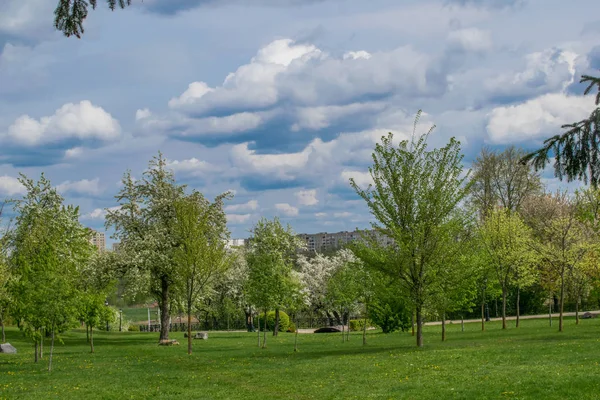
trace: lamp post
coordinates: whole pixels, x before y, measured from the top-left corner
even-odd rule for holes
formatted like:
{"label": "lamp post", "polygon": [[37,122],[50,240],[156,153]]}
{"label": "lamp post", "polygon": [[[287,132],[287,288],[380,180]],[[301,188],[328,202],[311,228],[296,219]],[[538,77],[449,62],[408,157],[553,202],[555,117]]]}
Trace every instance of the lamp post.
{"label": "lamp post", "polygon": [[[108,333],[109,329],[109,325],[108,318],[107,316],[106,325],[106,330]],[[108,300],[105,300],[105,306],[108,307],[109,305]]]}
{"label": "lamp post", "polygon": [[122,312],[123,312],[121,308],[119,311],[120,320],[119,321],[119,332],[122,332]]}

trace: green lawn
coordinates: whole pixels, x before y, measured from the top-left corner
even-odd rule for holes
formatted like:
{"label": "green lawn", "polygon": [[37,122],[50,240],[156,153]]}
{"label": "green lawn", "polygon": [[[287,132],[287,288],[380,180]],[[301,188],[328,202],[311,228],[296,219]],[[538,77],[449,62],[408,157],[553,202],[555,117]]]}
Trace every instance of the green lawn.
{"label": "green lawn", "polygon": [[299,334],[300,353],[293,353],[293,334],[281,334],[279,338],[268,337],[268,350],[257,349],[255,333],[210,333],[209,341],[195,341],[195,354],[187,356],[182,332],[172,334],[182,346],[158,347],[156,333],[96,333],[96,354],[90,354],[83,332],[74,332],[64,335],[65,344],[56,348],[53,373],[47,373],[47,353],[39,364],[33,364],[33,349],[14,328],[8,331],[8,340],[20,350],[18,355],[0,355],[0,398],[63,399],[113,399],[117,398],[204,399],[435,399],[597,399],[600,395],[600,318],[575,326],[573,320],[566,320],[566,333],[557,333],[557,323],[550,329],[547,320],[523,320],[521,328],[501,332],[499,323],[490,323],[485,333],[478,331],[479,324],[466,324],[466,332],[460,333],[460,325],[449,326],[448,342],[440,342],[439,327],[426,327],[425,348],[416,350],[411,334],[394,334],[368,333],[368,347],[362,347],[360,334],[352,334],[349,342],[343,343],[339,334]]}

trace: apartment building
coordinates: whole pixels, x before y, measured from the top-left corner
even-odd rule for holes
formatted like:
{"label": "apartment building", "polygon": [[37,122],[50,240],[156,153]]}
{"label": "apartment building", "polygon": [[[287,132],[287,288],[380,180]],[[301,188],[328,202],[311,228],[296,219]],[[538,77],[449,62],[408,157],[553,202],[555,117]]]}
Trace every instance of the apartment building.
{"label": "apartment building", "polygon": [[[362,240],[362,233],[358,231],[344,231],[340,232],[332,233],[323,232],[312,234],[300,234],[299,237],[305,240],[308,252],[322,252],[337,249],[355,240]],[[388,246],[393,243],[393,240],[373,230],[369,230],[368,234],[375,238],[380,245]]]}
{"label": "apartment building", "polygon": [[90,243],[94,245],[100,253],[106,250],[106,248],[105,233],[96,231],[90,228],[89,228],[92,234],[91,233]]}

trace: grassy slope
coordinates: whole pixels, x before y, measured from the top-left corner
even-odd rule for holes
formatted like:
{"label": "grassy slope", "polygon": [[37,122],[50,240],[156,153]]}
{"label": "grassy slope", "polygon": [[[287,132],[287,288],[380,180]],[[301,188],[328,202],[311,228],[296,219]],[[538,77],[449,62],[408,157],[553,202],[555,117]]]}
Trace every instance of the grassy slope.
{"label": "grassy slope", "polygon": [[299,335],[300,353],[293,354],[293,334],[283,334],[278,338],[268,337],[268,350],[257,349],[255,334],[227,333],[211,333],[208,341],[194,341],[195,353],[188,357],[182,333],[172,334],[182,345],[174,347],[158,347],[156,334],[124,333],[97,333],[96,354],[90,354],[83,332],[65,334],[65,344],[56,348],[53,373],[46,373],[47,353],[40,364],[32,364],[33,350],[14,328],[8,331],[8,340],[20,350],[18,355],[0,355],[0,398],[110,399],[114,398],[209,399],[286,398],[293,399],[368,398],[387,399],[506,398],[533,399],[598,398],[600,367],[600,319],[582,321],[579,327],[568,319],[565,333],[557,333],[556,324],[550,329],[545,320],[526,320],[521,328],[501,332],[499,323],[490,323],[486,333],[478,331],[479,324],[466,324],[466,332],[461,333],[459,325],[450,325],[446,344],[440,342],[439,327],[426,327],[425,348],[417,350],[410,334],[369,334],[367,347],[362,348],[360,334],[352,334],[349,342],[343,344],[339,334]]}

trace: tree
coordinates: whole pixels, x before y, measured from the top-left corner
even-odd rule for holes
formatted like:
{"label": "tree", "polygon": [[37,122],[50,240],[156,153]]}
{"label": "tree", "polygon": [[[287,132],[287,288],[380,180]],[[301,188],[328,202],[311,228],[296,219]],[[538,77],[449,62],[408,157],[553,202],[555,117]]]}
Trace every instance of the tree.
{"label": "tree", "polygon": [[512,213],[505,209],[496,208],[480,227],[479,231],[483,246],[487,252],[489,263],[493,265],[498,283],[502,292],[502,329],[506,329],[506,311],[507,297],[510,286],[514,283],[516,271],[524,271],[536,262],[531,249],[531,231],[518,214]]}
{"label": "tree", "polygon": [[589,83],[583,94],[588,95],[597,86],[598,92],[595,98],[596,107],[587,118],[561,127],[566,132],[554,136],[544,141],[543,147],[523,157],[521,161],[526,164],[531,164],[537,170],[543,170],[553,156],[555,175],[560,179],[567,178],[568,181],[579,179],[596,187],[600,178],[600,78],[587,75],[582,75],[580,83]]}
{"label": "tree", "polygon": [[344,340],[344,330],[346,325],[348,325],[349,313],[357,307],[357,303],[359,299],[360,287],[360,264],[350,250],[341,250],[340,258],[345,260],[338,265],[329,278],[327,282],[327,291],[329,303],[333,308],[337,310],[342,317],[341,321],[342,325],[342,337]]}
{"label": "tree", "polygon": [[172,171],[167,170],[165,157],[160,153],[149,162],[149,168],[145,171],[142,179],[134,182],[130,172],[126,172],[122,180],[124,186],[116,196],[120,209],[107,209],[106,226],[115,228],[114,238],[120,239],[123,259],[127,263],[121,267],[123,271],[128,271],[129,276],[146,277],[150,292],[157,300],[160,308],[161,326],[159,340],[168,340],[170,315],[170,302],[176,293],[172,293],[177,277],[177,263],[175,259],[175,251],[180,246],[176,233],[176,216],[175,205],[184,195],[185,186],[176,184]]}
{"label": "tree", "polygon": [[229,235],[226,224],[226,218],[223,208],[223,200],[230,198],[229,192],[219,195],[212,204],[204,198],[201,193],[195,191],[190,195],[177,201],[175,205],[176,226],[174,230],[179,244],[175,251],[175,259],[177,266],[177,277],[184,299],[188,323],[188,354],[192,354],[192,334],[191,323],[192,309],[202,292],[213,284],[216,278],[223,274],[231,262],[225,246]]}
{"label": "tree", "polygon": [[495,207],[500,206],[511,211],[518,211],[527,197],[540,193],[542,186],[539,175],[531,170],[529,166],[520,163],[520,159],[525,156],[525,152],[521,149],[511,146],[500,152],[494,151],[484,148],[473,165],[474,175],[471,196],[471,204],[477,208],[481,219],[485,218]]}
{"label": "tree", "polygon": [[38,345],[43,338],[42,334],[44,330],[51,333],[51,348],[48,369],[51,370],[55,333],[70,328],[75,321],[77,310],[78,289],[76,285],[80,270],[88,261],[93,249],[90,243],[88,230],[79,224],[79,211],[77,207],[65,206],[61,197],[43,175],[37,183],[21,175],[19,180],[27,191],[25,197],[15,202],[15,209],[18,214],[14,231],[11,236],[10,258],[17,278],[13,287],[13,298],[17,300],[12,312],[20,322],[20,327],[35,343],[35,361],[38,361]]}
{"label": "tree", "polygon": [[[12,278],[12,272],[8,264],[8,253],[7,255],[9,232],[10,228],[8,226],[5,231],[0,231],[0,321],[1,339],[0,343],[5,343],[6,339],[5,332],[5,327],[4,325],[5,321],[11,301],[11,297],[9,289]],[[5,203],[0,206],[0,223],[3,214],[4,206],[7,204]]]}
{"label": "tree", "polygon": [[[274,307],[276,320],[273,334],[277,336],[279,319],[279,309],[285,304],[291,284],[293,284],[292,269],[294,258],[297,250],[303,246],[302,241],[295,235],[290,226],[283,227],[278,218],[269,220],[262,218],[253,228],[248,251],[246,256],[249,270],[249,295],[251,302],[264,311],[265,322],[269,308]],[[266,325],[262,348],[266,348]]]}
{"label": "tree", "polygon": [[80,290],[78,310],[80,320],[84,322],[86,326],[86,331],[90,345],[90,352],[95,353],[94,342],[94,328],[99,326],[102,321],[106,321],[111,319],[112,310],[105,305],[105,301],[110,294],[115,291],[116,281],[113,266],[118,255],[112,252],[96,252],[89,261],[81,270],[79,275],[78,286]]}
{"label": "tree", "polygon": [[[87,17],[88,13],[88,7],[90,6],[95,9],[99,0],[59,0],[58,4],[54,12],[55,16],[54,25],[56,29],[62,31],[66,37],[75,36],[79,39],[84,32],[83,23]],[[131,5],[132,0],[106,0],[109,9],[113,11],[118,7],[122,9]]]}
{"label": "tree", "polygon": [[[441,244],[439,239],[445,236],[453,222],[455,209],[465,197],[468,190],[467,177],[463,176],[462,157],[460,153],[460,144],[453,137],[444,148],[427,151],[426,142],[429,132],[416,140],[402,141],[397,148],[393,144],[393,136],[391,132],[387,137],[382,137],[382,142],[377,144],[373,156],[373,165],[368,169],[375,185],[362,190],[352,178],[349,183],[366,203],[377,222],[372,224],[375,231],[392,239],[395,244],[392,248],[394,257],[382,266],[384,272],[395,278],[400,278],[415,307],[417,319],[417,346],[423,346],[422,326],[423,320],[423,307],[431,293],[432,285],[436,282],[439,265],[438,259],[444,258],[448,250]],[[415,121],[415,129],[420,116],[419,112]]]}
{"label": "tree", "polygon": [[544,195],[530,200],[523,209],[523,213],[527,222],[532,228],[537,239],[534,243],[533,249],[538,253],[541,261],[550,277],[545,279],[550,281],[557,280],[559,289],[559,331],[563,332],[563,316],[565,293],[568,274],[584,262],[586,254],[592,249],[589,239],[590,235],[589,227],[582,223],[577,217],[578,208],[575,199],[565,193],[558,192],[554,195]]}

